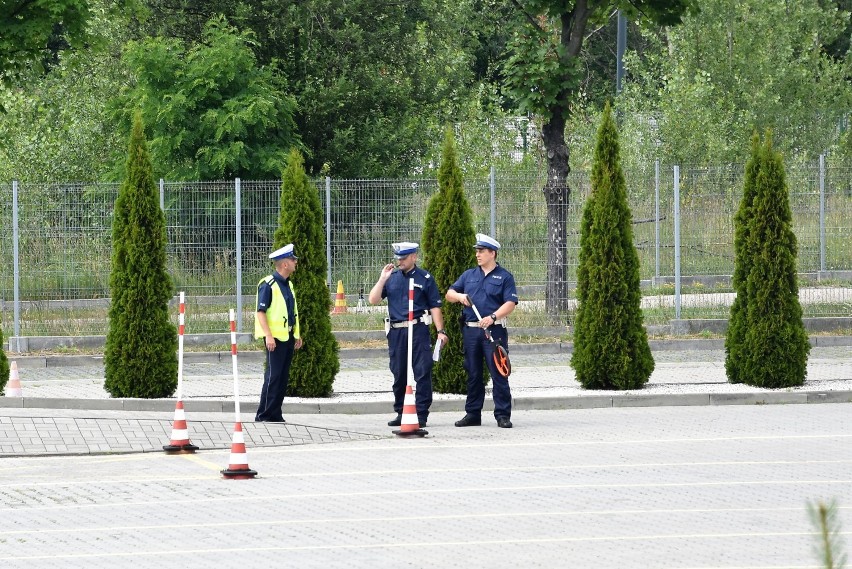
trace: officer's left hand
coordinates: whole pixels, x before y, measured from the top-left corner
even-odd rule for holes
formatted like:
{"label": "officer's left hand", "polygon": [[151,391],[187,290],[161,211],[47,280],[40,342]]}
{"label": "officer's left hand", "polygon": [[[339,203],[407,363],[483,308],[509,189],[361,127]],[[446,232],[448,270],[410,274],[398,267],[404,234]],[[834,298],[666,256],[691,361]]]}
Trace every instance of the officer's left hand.
{"label": "officer's left hand", "polygon": [[439,333],[437,336],[438,339],[440,339],[442,347],[446,345],[448,341],[448,337],[446,333]]}
{"label": "officer's left hand", "polygon": [[298,350],[303,346],[303,341],[301,338],[297,338],[295,341],[295,349]]}

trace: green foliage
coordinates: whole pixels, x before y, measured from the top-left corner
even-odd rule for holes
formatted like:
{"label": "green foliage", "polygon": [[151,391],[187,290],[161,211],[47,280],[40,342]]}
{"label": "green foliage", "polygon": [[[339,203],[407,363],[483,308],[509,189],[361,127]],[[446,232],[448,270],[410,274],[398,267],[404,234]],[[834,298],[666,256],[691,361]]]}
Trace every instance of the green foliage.
{"label": "green foliage", "polygon": [[767,135],[759,153],[759,162],[745,246],[745,253],[750,270],[745,280],[747,302],[745,324],[746,329],[736,379],[750,385],[772,388],[791,387],[803,384],[807,373],[806,365],[810,347],[802,319],[802,309],[799,301],[796,268],[797,242],[793,231],[788,189],[781,155],[773,150],[771,136]]}
{"label": "green foliage", "polygon": [[[547,123],[557,116],[568,117],[577,100],[585,72],[580,56],[588,25],[602,26],[613,12],[613,2],[606,0],[592,0],[582,3],[560,0],[527,0],[517,3],[516,25],[507,46],[507,55],[502,70],[505,75],[506,90],[518,104],[521,110],[535,114]],[[678,24],[685,12],[698,6],[696,0],[636,0],[616,2],[617,7],[624,10],[628,18],[668,25]]]}
{"label": "green foliage", "polygon": [[303,347],[294,354],[287,394],[299,397],[326,397],[330,395],[335,377],[339,370],[338,343],[331,330],[330,301],[329,291],[326,284],[327,268],[323,210],[320,203],[318,191],[311,183],[305,172],[303,157],[297,149],[291,149],[281,184],[281,208],[274,237],[274,249],[280,248],[289,243],[293,243],[298,257],[298,267],[291,278],[295,289],[299,312],[299,318]]}
{"label": "green foliage", "polygon": [[[472,211],[463,190],[463,182],[456,155],[452,132],[447,130],[439,174],[439,192],[430,200],[423,239],[429,241],[429,247],[424,258],[424,265],[432,274],[440,291],[446,291],[464,271],[476,264],[473,246],[475,239]],[[460,326],[462,307],[460,303],[445,303],[442,309],[449,342],[443,347],[440,359],[433,368],[433,388],[440,393],[466,393],[466,374],[464,370],[463,342]],[[425,258],[430,262],[426,266]]]}
{"label": "green foliage", "polygon": [[725,343],[726,353],[725,365],[729,383],[742,383],[740,366],[744,358],[743,351],[747,328],[749,301],[748,297],[747,280],[752,268],[752,251],[748,250],[749,242],[749,222],[753,216],[753,206],[757,185],[757,179],[760,169],[761,146],[756,132],[752,139],[752,153],[745,170],[743,197],[734,219],[734,247],[735,257],[732,283],[736,296],[732,305]]}
{"label": "green foliage", "polygon": [[152,38],[128,44],[124,58],[136,81],[112,102],[118,117],[128,117],[139,107],[152,133],[151,152],[160,177],[186,180],[214,180],[238,177],[253,179],[276,178],[282,171],[287,150],[300,144],[294,117],[296,104],[274,62],[260,68],[250,47],[254,37],[250,32],[242,33],[218,17],[206,25],[201,43],[187,47],[178,39]]}
{"label": "green foliage", "polygon": [[0,394],[2,394],[8,381],[10,372],[9,369],[9,365],[7,357],[5,353],[5,342],[1,326],[0,329]]}
{"label": "green foliage", "polygon": [[80,47],[87,38],[86,25],[90,17],[89,0],[59,0],[28,2],[3,0],[0,4],[0,82],[6,82],[34,66],[43,70],[45,61],[51,57],[51,47],[54,52],[64,46]]}
{"label": "green foliage", "polygon": [[836,502],[832,501],[827,504],[821,501],[808,504],[808,512],[817,531],[817,539],[814,549],[824,569],[840,569],[846,566],[847,557],[843,549],[841,537],[842,533],[838,515],[838,508]]}
{"label": "green foliage", "polygon": [[[700,12],[689,14],[681,26],[670,29],[645,29],[645,41],[657,47],[646,49],[641,58],[633,56],[628,60],[629,80],[621,105],[626,117],[634,121],[630,128],[642,129],[648,142],[658,138],[660,158],[671,163],[717,164],[742,162],[747,159],[748,148],[738,142],[747,139],[754,130],[772,129],[777,147],[792,160],[810,160],[837,142],[839,121],[852,107],[849,54],[827,53],[827,48],[849,28],[849,9],[838,10],[836,2],[786,2],[778,0],[716,0],[702,3]],[[648,116],[657,118],[653,128],[648,127]]]}
{"label": "green foliage", "polygon": [[141,117],[139,113],[134,117],[126,168],[127,175],[121,186],[114,210],[112,268],[110,276],[111,298],[108,329],[104,356],[105,376],[104,388],[114,397],[162,398],[171,396],[177,386],[177,331],[169,317],[169,301],[173,295],[172,281],[166,270],[166,242],[165,217],[159,206],[158,188],[155,184]]}
{"label": "green foliage", "polygon": [[430,0],[388,2],[377,0],[283,0],[273,3],[266,0],[216,0],[193,2],[186,0],[147,0],[154,15],[141,33],[190,38],[199,42],[202,22],[219,13],[244,32],[253,31],[257,40],[252,47],[263,66],[276,59],[298,102],[298,125],[307,152],[306,170],[317,174],[325,163],[330,166],[329,175],[340,178],[408,176],[421,162],[426,149],[458,106],[465,101],[471,82],[472,51],[475,47],[481,10],[473,10],[476,2],[440,3]]}
{"label": "green foliage", "polygon": [[618,136],[611,110],[607,104],[599,130],[592,175],[592,189],[583,212],[581,230],[577,293],[578,304],[574,332],[574,351],[570,362],[583,388],[629,390],[643,387],[655,367],[643,322],[638,255],[633,244],[632,216],[627,202],[626,185],[620,162]]}
{"label": "green foliage", "polygon": [[453,132],[451,127],[447,127],[441,150],[441,159],[438,172],[438,192],[429,200],[425,217],[423,232],[420,244],[421,248],[420,260],[424,267],[429,267],[433,260],[437,261],[438,255],[432,253],[433,245],[440,217],[445,205],[445,199],[451,186],[462,187],[463,183],[461,170],[459,166],[455,146]]}

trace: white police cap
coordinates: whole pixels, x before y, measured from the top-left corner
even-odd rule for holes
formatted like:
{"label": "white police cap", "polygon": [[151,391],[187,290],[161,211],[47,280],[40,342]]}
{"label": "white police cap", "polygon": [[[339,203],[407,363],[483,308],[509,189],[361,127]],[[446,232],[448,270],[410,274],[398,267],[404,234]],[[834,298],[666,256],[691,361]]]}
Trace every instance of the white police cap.
{"label": "white police cap", "polygon": [[294,245],[291,243],[271,253],[269,256],[270,259],[277,260],[288,258],[292,258],[297,259],[294,253]]}
{"label": "white police cap", "polygon": [[484,234],[479,233],[475,235],[477,240],[474,246],[476,248],[487,248],[495,251],[499,250],[501,246],[499,242],[489,236]]}
{"label": "white police cap", "polygon": [[410,242],[402,242],[400,243],[393,243],[392,246],[394,253],[395,257],[399,259],[413,253],[417,252],[419,248],[419,244]]}

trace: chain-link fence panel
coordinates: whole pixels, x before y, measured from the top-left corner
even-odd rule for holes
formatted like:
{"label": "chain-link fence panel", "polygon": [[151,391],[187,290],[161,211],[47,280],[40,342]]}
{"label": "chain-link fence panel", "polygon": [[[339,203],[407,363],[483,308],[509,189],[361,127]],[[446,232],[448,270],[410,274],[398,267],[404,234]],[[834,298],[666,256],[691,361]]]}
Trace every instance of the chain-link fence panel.
{"label": "chain-link fence panel", "polygon": [[[679,302],[682,319],[727,318],[733,297],[730,279],[734,267],[733,220],[742,196],[743,166],[680,169],[680,297],[675,300],[675,216],[673,168],[651,164],[624,174],[633,218],[634,243],[639,254],[645,324],[668,324]],[[280,181],[226,181],[218,182],[161,182],[160,189],[167,227],[167,264],[176,289],[187,293],[187,333],[227,332],[227,311],[241,303],[240,329],[251,329],[257,281],[272,270],[269,258],[280,211]],[[19,283],[21,336],[106,334],[111,260],[111,225],[118,184],[21,184],[18,189]],[[339,280],[343,284],[349,311],[334,318],[334,329],[378,329],[384,307],[365,307],[365,299],[383,266],[392,260],[390,244],[399,241],[421,241],[426,210],[438,187],[435,179],[414,178],[391,180],[313,180],[323,211],[323,229],[328,236],[329,292],[333,299]],[[554,315],[545,310],[549,257],[548,210],[543,191],[546,179],[540,170],[464,180],[465,194],[471,206],[475,231],[492,234],[503,244],[498,260],[515,275],[522,302],[513,318],[513,326],[570,324],[573,316],[582,209],[591,190],[588,172],[572,172],[567,180],[571,193],[566,215],[565,270],[567,312]],[[849,167],[815,167],[787,169],[793,225],[799,248],[800,289],[805,316],[849,316],[852,311],[852,185]],[[4,334],[11,335],[13,296],[12,183],[0,183],[0,259],[8,269],[0,277]]]}

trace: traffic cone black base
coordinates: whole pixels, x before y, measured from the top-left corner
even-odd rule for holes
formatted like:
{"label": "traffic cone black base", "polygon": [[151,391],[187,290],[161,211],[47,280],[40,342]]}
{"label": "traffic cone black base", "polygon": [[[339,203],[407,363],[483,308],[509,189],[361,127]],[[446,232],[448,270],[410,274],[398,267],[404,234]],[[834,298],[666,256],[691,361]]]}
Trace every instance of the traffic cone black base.
{"label": "traffic cone black base", "polygon": [[419,428],[413,431],[408,431],[398,430],[392,431],[395,435],[403,437],[415,437],[413,436],[422,437],[428,435],[428,431],[421,428]]}
{"label": "traffic cone black base", "polygon": [[192,444],[186,444],[184,445],[164,445],[163,450],[168,454],[189,454],[193,453],[200,448]]}

